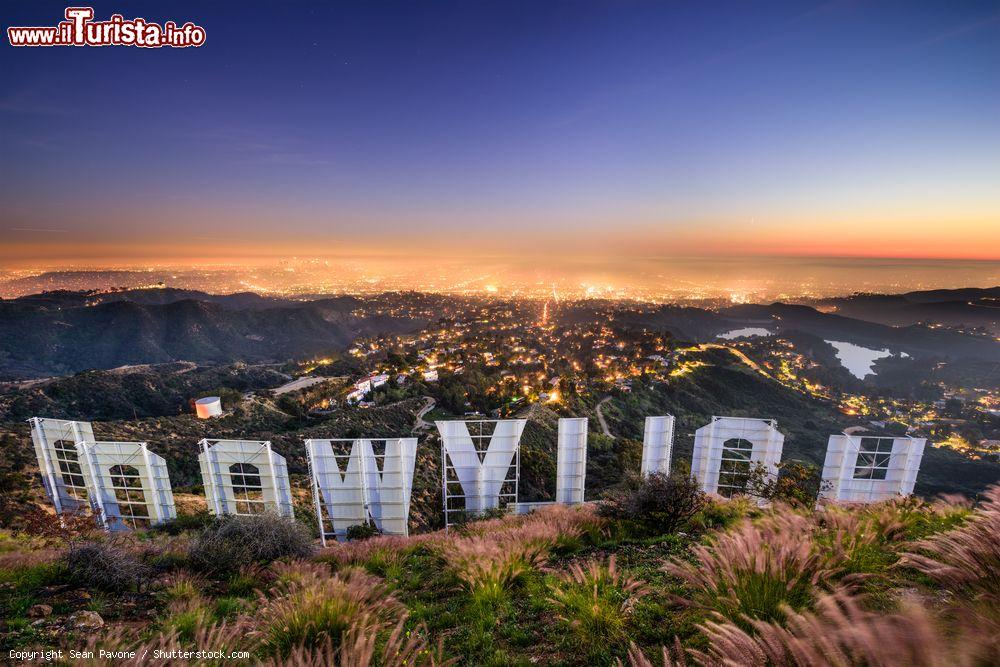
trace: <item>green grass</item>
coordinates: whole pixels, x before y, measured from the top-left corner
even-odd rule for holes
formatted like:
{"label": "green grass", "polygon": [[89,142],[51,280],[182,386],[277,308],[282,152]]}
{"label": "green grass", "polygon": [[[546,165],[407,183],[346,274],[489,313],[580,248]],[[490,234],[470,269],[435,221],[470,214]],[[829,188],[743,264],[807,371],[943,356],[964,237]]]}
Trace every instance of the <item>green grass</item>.
{"label": "green grass", "polygon": [[226,620],[233,619],[241,613],[248,611],[252,605],[244,598],[235,596],[220,597],[215,601],[214,610],[214,617],[218,620]]}
{"label": "green grass", "polygon": [[251,573],[245,571],[233,574],[227,579],[226,588],[228,595],[246,598],[255,596],[257,589],[261,587],[261,583],[259,579]]}
{"label": "green grass", "polygon": [[909,540],[919,540],[934,534],[943,532],[962,526],[971,515],[971,511],[965,508],[957,507],[942,514],[923,512],[914,512],[906,513],[903,518],[905,525],[905,537]]}
{"label": "green grass", "polygon": [[[375,551],[359,567],[385,581],[385,588],[407,608],[406,630],[415,632],[423,625],[433,647],[441,640],[445,658],[455,659],[457,665],[612,665],[625,658],[631,641],[652,658],[677,638],[686,649],[706,650],[708,640],[699,626],[711,619],[714,609],[737,622],[743,615],[782,622],[784,605],[803,610],[811,607],[818,589],[800,582],[789,589],[782,578],[747,572],[736,582],[732,599],[718,591],[695,591],[661,568],[671,557],[690,561],[692,546],[713,543],[718,532],[770,512],[744,504],[712,503],[679,534],[650,535],[620,521],[558,542],[542,567],[531,567],[501,585],[474,586],[460,580],[433,545]],[[287,656],[296,643],[319,643],[327,634],[338,637],[355,613],[323,597],[303,601],[270,627],[261,611],[271,607],[271,601],[258,601],[257,592],[279,584],[270,573],[246,570],[224,577],[192,580],[175,571],[161,578],[148,597],[159,616],[139,631],[148,637],[159,631],[174,631],[188,643],[207,625],[241,618],[258,620],[264,649],[259,657]],[[851,544],[849,558],[826,584],[835,585],[848,575],[861,575],[856,584],[867,608],[887,612],[898,608],[901,589],[934,595],[936,586],[927,576],[896,564],[910,541],[955,528],[968,519],[969,511],[913,506],[900,507],[891,518],[903,527],[891,536]],[[0,569],[0,633],[10,646],[52,643],[52,632],[32,628],[25,612],[35,603],[52,604],[56,617],[81,608],[75,598],[42,595],[41,588],[65,582],[65,572],[57,563]],[[594,560],[605,562],[613,555],[623,577],[640,580],[649,593],[632,599],[617,585],[582,583],[566,576],[573,564]],[[139,593],[95,595],[84,604],[117,624],[123,601],[135,600]],[[835,536],[820,525],[815,539],[822,548],[833,548]]]}
{"label": "green grass", "polygon": [[182,610],[170,614],[163,620],[161,627],[165,632],[176,631],[180,639],[184,641],[192,641],[196,636],[198,631],[211,623],[214,619],[211,609],[201,604],[194,604]]}
{"label": "green grass", "polygon": [[31,606],[41,601],[38,596],[39,591],[44,587],[63,583],[66,575],[65,567],[54,562],[24,567],[0,570],[0,585],[4,585],[4,589],[0,591],[0,617],[7,619],[8,623],[24,615]]}

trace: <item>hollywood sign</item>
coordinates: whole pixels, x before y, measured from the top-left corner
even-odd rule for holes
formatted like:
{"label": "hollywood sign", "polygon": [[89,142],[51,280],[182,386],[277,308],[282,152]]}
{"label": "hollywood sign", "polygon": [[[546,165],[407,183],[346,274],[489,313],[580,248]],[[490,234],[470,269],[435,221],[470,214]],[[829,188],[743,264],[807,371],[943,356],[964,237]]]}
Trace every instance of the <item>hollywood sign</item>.
{"label": "hollywood sign", "polygon": [[[106,530],[127,530],[157,525],[177,517],[165,461],[141,442],[98,442],[89,423],[41,418],[28,420],[44,486],[57,514],[89,508]],[[345,539],[350,526],[372,523],[384,534],[407,535],[417,444],[417,438],[359,438],[305,440],[313,502],[322,542]],[[441,441],[441,491],[446,528],[468,515],[478,515],[501,508],[523,514],[544,503],[519,503],[520,442],[527,420],[436,421]],[[286,460],[265,441],[203,439],[199,461],[209,510],[216,515],[248,515],[270,512],[292,518],[293,502]],[[923,438],[844,435],[830,436],[822,477],[820,498],[831,501],[865,503],[912,493],[926,442]],[[705,492],[729,497],[743,492],[750,477],[760,471],[770,480],[777,477],[784,439],[773,420],[716,416],[696,431],[690,473]],[[588,419],[564,418],[558,421],[555,504],[579,504],[585,501]],[[670,473],[675,421],[670,415],[646,417],[640,474]]]}

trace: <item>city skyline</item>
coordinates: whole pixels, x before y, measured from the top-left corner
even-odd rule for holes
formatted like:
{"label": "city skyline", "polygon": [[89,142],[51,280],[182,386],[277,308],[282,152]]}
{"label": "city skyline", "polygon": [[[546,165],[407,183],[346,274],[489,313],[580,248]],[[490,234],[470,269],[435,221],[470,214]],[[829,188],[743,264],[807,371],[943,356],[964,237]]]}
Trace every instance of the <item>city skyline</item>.
{"label": "city skyline", "polygon": [[[0,174],[0,267],[85,264],[111,267],[140,262],[261,261],[289,256],[552,256],[555,252],[602,258],[723,256],[1000,259],[1000,129],[996,63],[1000,61],[1000,9],[992,2],[937,7],[851,2],[698,5],[671,3],[440,3],[432,7],[308,4],[242,12],[225,5],[137,3],[95,6],[99,20],[117,12],[152,20],[192,20],[206,28],[206,45],[193,49],[4,48]],[[4,25],[46,25],[62,18],[63,4],[15,2],[8,5]]]}

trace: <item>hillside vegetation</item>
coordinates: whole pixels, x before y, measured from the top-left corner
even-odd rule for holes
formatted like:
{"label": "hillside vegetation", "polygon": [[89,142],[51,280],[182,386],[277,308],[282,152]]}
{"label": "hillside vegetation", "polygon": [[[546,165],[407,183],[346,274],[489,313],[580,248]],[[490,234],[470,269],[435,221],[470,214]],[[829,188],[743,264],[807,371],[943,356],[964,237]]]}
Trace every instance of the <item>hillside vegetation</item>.
{"label": "hillside vegetation", "polygon": [[680,478],[654,478],[607,503],[575,507],[554,506],[526,516],[494,518],[409,538],[376,537],[316,550],[295,523],[275,517],[223,520],[197,529],[198,517],[181,517],[171,529],[116,539],[91,533],[78,521],[59,527],[40,519],[29,534],[3,534],[0,544],[0,625],[5,649],[82,648],[110,651],[203,650],[247,652],[234,660],[203,660],[202,664],[423,665],[663,665],[977,665],[1000,661],[1000,557],[1000,489],[991,489],[973,510],[966,501],[903,499],[865,507],[830,506],[820,511],[779,503],[762,510],[744,500],[707,499]]}
{"label": "hillside vegetation", "polygon": [[128,364],[144,364],[188,360],[199,363],[282,361],[346,349],[357,337],[380,333],[417,331],[423,324],[422,320],[382,316],[366,317],[354,315],[354,300],[329,299],[289,304],[282,302],[263,307],[261,303],[246,304],[240,295],[231,295],[232,302],[187,299],[162,303],[127,300],[106,300],[93,304],[82,300],[83,293],[68,293],[55,296],[43,295],[0,302],[0,377],[31,377],[57,375],[89,369],[106,369]]}

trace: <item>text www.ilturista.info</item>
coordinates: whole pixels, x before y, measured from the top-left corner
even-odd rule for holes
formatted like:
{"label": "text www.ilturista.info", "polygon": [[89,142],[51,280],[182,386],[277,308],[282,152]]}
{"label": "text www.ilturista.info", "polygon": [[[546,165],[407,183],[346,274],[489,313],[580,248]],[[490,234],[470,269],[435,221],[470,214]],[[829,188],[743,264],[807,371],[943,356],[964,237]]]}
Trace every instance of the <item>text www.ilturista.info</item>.
{"label": "text www.ilturista.info", "polygon": [[67,7],[65,11],[65,20],[52,27],[7,27],[10,45],[18,47],[67,46],[133,46],[145,48],[172,47],[176,48],[199,47],[205,43],[206,33],[204,28],[189,22],[179,26],[173,21],[168,21],[161,25],[138,18],[127,20],[121,15],[113,14],[108,21],[93,21],[94,11],[92,7]]}

